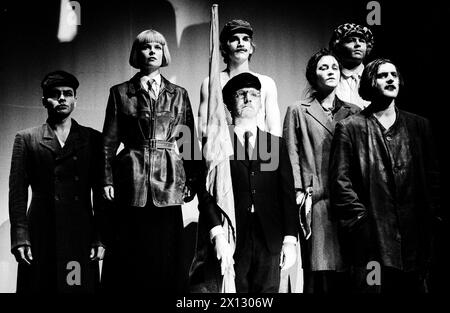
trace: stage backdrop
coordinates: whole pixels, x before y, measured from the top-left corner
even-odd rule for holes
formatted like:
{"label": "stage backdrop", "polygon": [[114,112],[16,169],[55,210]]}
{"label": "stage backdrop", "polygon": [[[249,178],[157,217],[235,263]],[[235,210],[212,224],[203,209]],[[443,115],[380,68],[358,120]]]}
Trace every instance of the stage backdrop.
{"label": "stage backdrop", "polygon": [[[2,1],[0,8],[0,140],[0,292],[11,292],[15,290],[16,264],[9,252],[10,246],[8,211],[8,181],[13,140],[16,131],[44,123],[47,111],[42,107],[40,82],[47,72],[62,69],[75,74],[81,83],[77,92],[78,104],[73,116],[81,124],[101,130],[110,86],[128,80],[136,71],[127,63],[133,38],[142,30],[153,28],[166,35],[174,63],[163,69],[163,76],[187,89],[195,112],[198,108],[200,84],[208,72],[208,58],[210,7],[214,2],[219,4],[220,27],[230,19],[238,18],[247,20],[254,26],[256,49],[250,65],[252,70],[272,77],[278,86],[278,101],[283,119],[287,107],[302,96],[306,86],[305,67],[308,58],[319,49],[327,46],[332,30],[341,23],[354,22],[367,25],[366,18],[370,11],[366,8],[368,1],[241,1],[178,0],[116,1],[79,1],[80,23],[77,36],[70,42],[60,43],[57,38],[60,9],[60,0],[41,2]],[[372,27],[376,37],[376,46],[372,54],[390,57],[401,66],[409,84],[405,90],[414,91],[406,100],[409,109],[436,120],[438,134],[442,134],[444,119],[429,102],[439,98],[431,89],[430,80],[437,71],[433,52],[429,50],[432,44],[444,39],[444,19],[449,12],[428,0],[426,7],[416,7],[411,4],[395,5],[379,0],[381,11],[381,25]],[[197,216],[196,201],[183,208],[186,228],[186,266],[188,266],[194,245],[195,223]],[[445,88],[444,82],[437,79],[434,86]],[[443,105],[444,98],[433,106]],[[448,62],[441,67],[448,68]]]}

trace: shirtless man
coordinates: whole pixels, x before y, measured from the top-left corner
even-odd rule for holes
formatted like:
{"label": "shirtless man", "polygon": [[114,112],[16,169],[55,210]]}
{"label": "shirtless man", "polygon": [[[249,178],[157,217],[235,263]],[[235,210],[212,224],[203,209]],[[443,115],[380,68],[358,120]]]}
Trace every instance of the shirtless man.
{"label": "shirtless man", "polygon": [[[220,74],[221,84],[222,88],[232,77],[244,72],[248,72],[258,77],[261,83],[261,102],[262,106],[257,116],[257,126],[262,130],[269,132],[274,135],[281,136],[282,130],[281,126],[280,113],[277,100],[277,88],[273,79],[267,76],[253,72],[249,69],[249,62],[255,50],[255,46],[253,42],[253,29],[248,21],[238,20],[233,20],[226,23],[220,35],[220,47],[222,55],[227,66]],[[201,88],[201,93],[199,109],[199,124],[201,128],[202,137],[205,136],[207,118],[208,87],[209,79],[208,77],[204,79]],[[226,116],[230,117],[228,111]],[[230,124],[232,119],[229,119]]]}

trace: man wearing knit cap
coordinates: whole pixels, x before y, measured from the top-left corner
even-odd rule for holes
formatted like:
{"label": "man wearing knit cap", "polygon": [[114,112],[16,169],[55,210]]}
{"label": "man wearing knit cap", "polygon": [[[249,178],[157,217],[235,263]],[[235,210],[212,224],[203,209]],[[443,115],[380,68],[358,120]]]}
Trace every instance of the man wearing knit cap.
{"label": "man wearing knit cap", "polygon": [[[281,123],[280,112],[277,100],[277,88],[273,79],[265,75],[259,74],[251,71],[249,67],[249,63],[255,50],[255,46],[253,40],[254,31],[250,23],[243,20],[236,19],[226,23],[220,34],[220,48],[224,61],[227,66],[220,74],[220,79],[222,88],[232,77],[244,72],[251,73],[259,79],[261,83],[261,107],[256,117],[256,121],[259,128],[272,134],[277,136],[281,136]],[[201,129],[202,135],[205,136],[207,116],[208,86],[209,77],[204,79],[201,88],[201,96],[199,108],[199,122]],[[229,112],[227,112],[227,117],[231,124]]]}
{"label": "man wearing knit cap", "polygon": [[334,31],[329,44],[330,48],[338,57],[343,66],[341,78],[340,82],[336,89],[336,96],[343,101],[351,103],[356,105],[363,109],[368,106],[370,102],[364,100],[359,96],[358,91],[359,84],[364,67],[364,62],[374,46],[374,39],[372,33],[369,28],[352,23],[346,23],[337,27]]}
{"label": "man wearing knit cap", "polygon": [[[231,115],[234,126],[230,132],[234,148],[234,154],[230,159],[231,176],[232,180],[235,210],[236,249],[233,255],[221,223],[223,217],[220,209],[215,202],[205,195],[205,191],[199,195],[199,230],[209,230],[209,242],[206,242],[208,252],[201,255],[209,255],[209,262],[197,262],[198,267],[194,264],[191,277],[191,285],[202,284],[201,280],[212,275],[205,274],[207,267],[211,272],[211,266],[205,266],[201,271],[201,264],[214,264],[224,272],[234,266],[237,293],[246,293],[279,292],[280,272],[289,268],[296,262],[296,245],[298,218],[296,208],[293,176],[286,145],[283,139],[259,129],[256,118],[261,105],[261,83],[255,75],[245,72],[232,77],[223,88],[223,99]],[[217,288],[197,287],[195,291],[207,291],[218,292]],[[210,281],[219,281],[220,273],[216,273],[216,277]],[[199,233],[198,243],[205,236]]]}
{"label": "man wearing knit cap", "polygon": [[[18,268],[17,293],[94,292],[99,281],[99,267],[97,261],[103,258],[104,250],[98,229],[101,222],[100,198],[101,179],[101,134],[97,131],[80,125],[70,117],[76,105],[76,92],[79,82],[72,74],[62,71],[55,71],[46,75],[41,84],[43,91],[42,103],[47,110],[48,116],[46,123],[40,126],[20,131],[15,138],[11,166],[9,186],[9,208],[11,227],[11,251],[19,264]],[[32,192],[31,205],[27,208],[29,186]]]}

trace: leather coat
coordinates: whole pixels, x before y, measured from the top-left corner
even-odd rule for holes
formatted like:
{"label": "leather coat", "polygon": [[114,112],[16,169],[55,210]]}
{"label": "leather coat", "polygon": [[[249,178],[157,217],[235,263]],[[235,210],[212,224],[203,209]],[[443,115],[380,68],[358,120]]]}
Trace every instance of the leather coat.
{"label": "leather coat", "polygon": [[[341,226],[343,253],[351,265],[366,266],[369,261],[379,261],[384,265],[407,271],[422,270],[429,265],[431,254],[434,225],[437,225],[439,208],[439,174],[437,162],[434,154],[433,139],[429,122],[425,118],[397,109],[398,115],[395,124],[405,131],[403,150],[397,158],[393,159],[386,143],[393,138],[383,135],[368,106],[365,110],[342,121],[337,124],[332,144],[330,158],[330,180],[332,208]],[[411,178],[399,185],[397,179],[400,175]],[[410,159],[408,167],[403,160],[406,148]],[[404,190],[400,190],[399,186],[405,186]]]}
{"label": "leather coat", "polygon": [[[107,106],[103,134],[104,166],[104,186],[113,185],[115,189],[115,196],[122,203],[133,206],[142,207],[146,205],[149,191],[154,205],[160,207],[178,205],[183,204],[185,186],[191,190],[196,175],[194,170],[193,151],[198,148],[191,105],[186,89],[171,83],[162,76],[160,91],[157,100],[152,100],[140,83],[139,73],[128,81],[112,87]],[[116,155],[120,142],[125,148]]]}

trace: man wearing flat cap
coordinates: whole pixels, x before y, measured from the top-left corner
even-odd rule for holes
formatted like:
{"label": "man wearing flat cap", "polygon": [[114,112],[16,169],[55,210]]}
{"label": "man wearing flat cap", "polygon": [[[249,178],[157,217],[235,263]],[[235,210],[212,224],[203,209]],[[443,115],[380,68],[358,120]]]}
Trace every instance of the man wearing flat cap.
{"label": "man wearing flat cap", "polygon": [[363,109],[369,105],[369,102],[361,98],[358,92],[358,89],[362,73],[364,69],[364,62],[374,46],[374,38],[371,30],[367,27],[351,23],[346,23],[337,27],[334,31],[329,44],[330,48],[336,55],[339,59],[343,67],[340,81],[336,89],[336,96],[343,101],[354,104]]}
{"label": "man wearing flat cap", "polygon": [[[249,63],[255,50],[255,45],[253,39],[253,29],[250,23],[243,20],[236,19],[228,22],[224,25],[219,37],[221,54],[227,67],[220,74],[220,79],[222,88],[232,77],[245,72],[250,73],[257,77],[261,83],[261,107],[256,117],[257,126],[262,130],[277,136],[281,136],[281,123],[280,112],[277,99],[277,88],[273,79],[268,76],[256,73],[250,70]],[[205,136],[207,117],[208,88],[209,78],[204,79],[201,88],[201,95],[199,109],[199,124],[201,128],[202,135]],[[229,123],[231,122],[231,116],[226,112]]]}
{"label": "man wearing flat cap", "polygon": [[[80,125],[70,117],[76,105],[76,92],[79,82],[72,74],[62,71],[55,71],[46,75],[41,84],[43,91],[42,102],[48,113],[47,122],[40,126],[20,131],[15,138],[12,157],[9,186],[9,210],[11,226],[11,251],[18,261],[17,293],[51,293],[94,292],[99,280],[99,260],[103,258],[104,251],[98,229],[101,223],[101,199],[100,195],[101,181],[101,134],[97,131]],[[27,209],[29,187],[31,187],[31,203]]]}
{"label": "man wearing flat cap", "polygon": [[[291,165],[284,140],[260,129],[257,125],[257,115],[261,105],[261,84],[257,76],[248,73],[242,73],[231,78],[223,88],[223,99],[231,115],[233,123],[230,133],[235,152],[230,158],[230,163],[234,200],[236,240],[236,248],[233,256],[221,223],[222,219],[221,208],[204,193],[199,195],[199,225],[198,242],[201,242],[202,230],[208,232],[206,254],[209,258],[209,265],[202,264],[194,264],[191,277],[191,285],[200,284],[202,280],[219,281],[220,268],[227,270],[234,265],[236,289],[238,293],[250,293],[279,292],[280,272],[289,268],[296,262],[296,245],[298,218],[295,200],[294,183]],[[210,271],[215,266],[216,278],[209,276],[204,272],[208,266]],[[218,291],[210,286],[204,288],[196,286],[196,291]]]}

